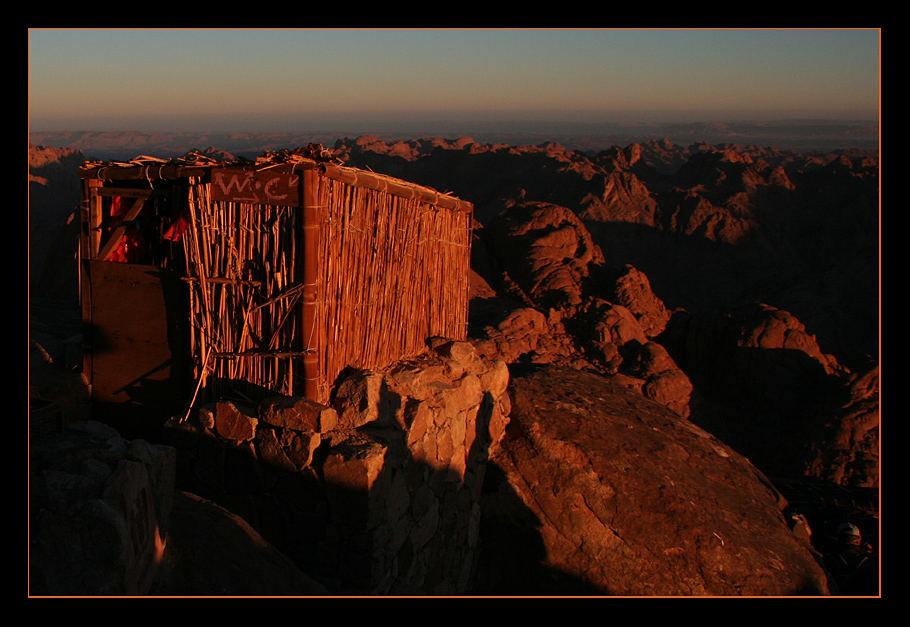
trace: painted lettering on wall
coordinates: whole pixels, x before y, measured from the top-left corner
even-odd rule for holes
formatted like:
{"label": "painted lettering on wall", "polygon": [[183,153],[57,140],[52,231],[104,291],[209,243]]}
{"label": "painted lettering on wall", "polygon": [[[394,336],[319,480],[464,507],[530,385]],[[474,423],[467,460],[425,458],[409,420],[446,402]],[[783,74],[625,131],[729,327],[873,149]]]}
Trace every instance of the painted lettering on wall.
{"label": "painted lettering on wall", "polygon": [[240,168],[218,168],[211,171],[211,191],[213,200],[222,201],[291,206],[300,206],[299,175],[291,172],[287,169],[281,170],[274,168],[258,171]]}

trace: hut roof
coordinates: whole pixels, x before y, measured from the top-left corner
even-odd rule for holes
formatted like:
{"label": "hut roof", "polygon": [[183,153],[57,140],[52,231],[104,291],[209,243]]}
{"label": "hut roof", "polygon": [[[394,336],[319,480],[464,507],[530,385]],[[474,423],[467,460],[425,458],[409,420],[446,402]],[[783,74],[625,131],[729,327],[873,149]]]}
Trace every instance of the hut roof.
{"label": "hut roof", "polygon": [[324,176],[356,186],[387,192],[393,195],[424,202],[442,208],[460,211],[473,211],[472,203],[429,187],[402,180],[391,176],[344,165],[338,162],[319,144],[291,150],[268,152],[254,160],[239,158],[231,160],[220,159],[195,151],[178,158],[164,159],[143,155],[138,156],[127,162],[117,161],[85,161],[80,171],[80,178],[117,181],[136,180],[147,180],[151,185],[156,181],[208,176],[213,169],[230,168],[258,171],[280,167],[291,172],[315,168]]}

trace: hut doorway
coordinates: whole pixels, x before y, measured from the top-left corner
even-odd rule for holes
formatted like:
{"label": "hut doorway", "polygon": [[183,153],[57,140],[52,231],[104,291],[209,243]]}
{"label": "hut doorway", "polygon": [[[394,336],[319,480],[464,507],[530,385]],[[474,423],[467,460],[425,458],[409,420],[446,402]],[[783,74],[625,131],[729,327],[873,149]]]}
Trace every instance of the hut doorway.
{"label": "hut doorway", "polygon": [[185,317],[187,288],[180,275],[183,248],[172,240],[174,230],[180,226],[181,198],[185,196],[185,184],[158,185],[156,189],[124,186],[102,186],[91,181],[85,199],[81,255],[80,289],[87,349],[82,369],[91,385],[93,412],[96,418],[116,426],[126,437],[149,437],[155,435],[167,418],[179,412],[185,403],[192,376]]}

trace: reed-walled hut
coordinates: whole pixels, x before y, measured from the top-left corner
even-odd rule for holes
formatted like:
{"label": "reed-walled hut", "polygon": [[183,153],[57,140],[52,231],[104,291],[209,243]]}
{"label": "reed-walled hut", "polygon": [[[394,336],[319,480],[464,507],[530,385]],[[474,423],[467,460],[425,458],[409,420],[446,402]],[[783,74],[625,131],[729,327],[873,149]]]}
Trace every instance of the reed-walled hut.
{"label": "reed-walled hut", "polygon": [[95,403],[111,406],[151,406],[159,412],[164,399],[167,412],[189,411],[195,400],[231,389],[247,396],[262,392],[301,396],[328,403],[335,379],[348,366],[375,370],[423,350],[428,336],[467,337],[468,283],[473,204],[433,189],[332,162],[318,145],[303,149],[267,154],[255,160],[215,160],[196,153],[168,161],[141,156],[128,163],[86,162],[80,172],[83,184],[80,285],[84,323],[90,331],[84,365]]}

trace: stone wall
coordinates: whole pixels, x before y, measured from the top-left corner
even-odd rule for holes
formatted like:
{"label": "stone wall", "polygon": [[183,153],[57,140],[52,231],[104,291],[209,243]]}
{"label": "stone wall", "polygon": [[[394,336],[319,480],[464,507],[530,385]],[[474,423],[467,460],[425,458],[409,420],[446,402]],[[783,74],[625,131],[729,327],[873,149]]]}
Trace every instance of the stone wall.
{"label": "stone wall", "polygon": [[480,493],[489,452],[503,437],[511,402],[506,392],[509,375],[505,362],[481,359],[469,343],[435,339],[426,353],[400,362],[382,371],[351,370],[341,375],[329,406],[296,397],[270,397],[253,406],[230,401],[204,406],[190,422],[170,425],[172,440],[179,452],[178,480],[182,488],[215,501],[244,518],[269,541],[335,594],[458,594],[470,589],[475,566],[480,514]]}

